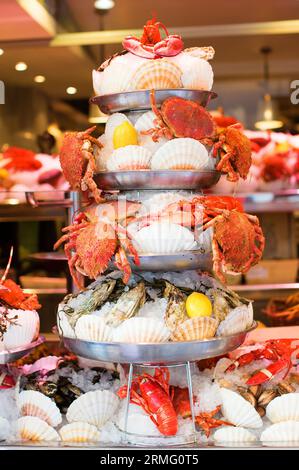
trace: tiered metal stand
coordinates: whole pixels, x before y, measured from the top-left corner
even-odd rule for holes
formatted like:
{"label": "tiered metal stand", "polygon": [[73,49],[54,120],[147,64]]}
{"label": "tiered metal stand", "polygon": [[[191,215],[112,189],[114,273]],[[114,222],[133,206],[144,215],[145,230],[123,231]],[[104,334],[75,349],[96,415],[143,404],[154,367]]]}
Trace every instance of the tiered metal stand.
{"label": "tiered metal stand", "polygon": [[[191,372],[191,363],[203,359],[225,354],[239,347],[244,341],[248,332],[255,328],[254,324],[250,330],[229,336],[198,341],[151,344],[100,343],[64,337],[65,346],[79,356],[105,362],[129,364],[128,381],[128,388],[125,407],[124,428],[124,442],[145,445],[157,445],[157,438],[146,439],[140,434],[132,434],[127,431],[133,373],[135,367],[185,367],[193,425],[193,433],[189,436],[177,436],[173,438],[166,437],[161,439],[165,445],[193,443],[197,440]],[[95,180],[100,188],[106,190],[139,190],[148,191],[184,189],[199,191],[212,186],[217,183],[221,173],[214,171],[127,171],[125,172],[103,172],[96,175]],[[196,269],[207,270],[211,265],[210,255],[204,255],[197,251],[166,255],[156,255],[150,254],[141,256],[139,270],[148,271],[180,271],[188,269]],[[139,91],[92,98],[92,102],[98,105],[102,112],[110,114],[117,112],[125,113],[134,122],[141,114],[150,109],[150,96],[148,91]],[[204,107],[216,95],[211,92],[178,89],[180,90],[156,90],[155,94],[158,105],[171,96],[177,96],[196,101]],[[133,270],[138,269],[132,264]]]}

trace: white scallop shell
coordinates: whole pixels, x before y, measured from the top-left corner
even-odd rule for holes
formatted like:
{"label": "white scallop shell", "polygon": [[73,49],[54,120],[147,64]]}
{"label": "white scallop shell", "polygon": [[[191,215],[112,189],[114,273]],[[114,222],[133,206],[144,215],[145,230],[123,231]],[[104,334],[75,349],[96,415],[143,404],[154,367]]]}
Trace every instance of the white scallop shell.
{"label": "white scallop shell", "polygon": [[263,442],[299,442],[299,421],[286,421],[284,422],[276,423],[272,425],[263,431],[261,435],[260,440]]}
{"label": "white scallop shell", "polygon": [[253,319],[253,312],[252,305],[251,302],[248,306],[246,305],[239,306],[230,311],[226,317],[219,325],[217,332],[217,336],[226,336],[244,331],[252,325]]}
{"label": "white scallop shell", "polygon": [[146,148],[153,153],[154,153],[170,139],[163,137],[159,138],[159,142],[154,142],[151,136],[142,134],[143,131],[146,131],[155,127],[154,120],[156,119],[156,115],[152,111],[148,111],[140,116],[137,120],[135,124],[135,128],[138,133],[138,140],[140,145]]}
{"label": "white scallop shell", "polygon": [[137,232],[132,240],[134,245],[139,253],[173,253],[195,249],[196,245],[192,232],[187,228],[180,225],[168,222],[153,222],[152,224],[143,228]]}
{"label": "white scallop shell", "polygon": [[214,48],[210,46],[206,46],[208,47],[193,47],[185,49],[183,50],[184,54],[188,54],[194,57],[200,58],[206,60],[211,60],[214,58],[215,52]]}
{"label": "white scallop shell", "polygon": [[208,151],[203,144],[192,138],[176,138],[178,139],[173,139],[167,142],[160,148],[154,154],[151,161],[151,170],[170,169],[192,169],[197,170],[204,169],[208,165],[209,159]]}
{"label": "white scallop shell", "polygon": [[[147,436],[161,436],[156,426],[152,421],[149,416],[138,413],[129,413],[127,424],[127,432],[129,433]],[[121,416],[118,421],[118,425],[121,430],[125,430],[125,417]]]}
{"label": "white scallop shell", "polygon": [[100,427],[104,425],[114,414],[119,405],[119,398],[113,393],[106,390],[101,391],[97,390],[85,393],[72,402],[68,409],[66,416],[68,422],[74,422],[81,421]]}
{"label": "white scallop shell", "polygon": [[141,146],[135,145],[128,145],[114,150],[112,154],[107,161],[107,168],[109,171],[132,170],[145,169],[149,169],[150,165],[150,161],[152,156],[151,152],[147,149]]}
{"label": "white scallop shell", "polygon": [[262,427],[263,423],[261,418],[253,406],[240,395],[233,391],[225,388],[221,388],[220,390],[222,401],[222,412],[226,420],[234,425],[249,428],[257,428]]}
{"label": "white scallop shell", "polygon": [[256,436],[245,428],[241,427],[225,426],[215,431],[213,437],[216,442],[243,443],[248,442],[252,442],[256,441]]}
{"label": "white scallop shell", "polygon": [[181,77],[183,88],[203,90],[211,90],[213,83],[213,70],[210,64],[205,60],[201,58],[192,55],[184,52],[173,58],[173,59],[179,66],[183,72]]}
{"label": "white scallop shell", "polygon": [[78,319],[75,327],[75,331],[76,337],[83,340],[101,342],[108,342],[112,341],[113,331],[110,327],[106,325],[104,319],[94,315],[84,315]]}
{"label": "white scallop shell", "polygon": [[33,340],[37,338],[39,331],[40,322],[38,313],[35,311],[16,309],[10,309],[9,311],[8,318],[12,318],[16,316],[15,324],[10,324],[6,332],[4,333],[3,338],[4,345],[7,350],[16,348],[30,344]]}
{"label": "white scallop shell", "polygon": [[113,135],[116,128],[117,127],[125,122],[130,122],[126,115],[121,113],[115,113],[108,117],[108,119],[105,128],[105,135],[106,141],[109,145],[110,142],[112,146],[113,144]]}
{"label": "white scallop shell", "polygon": [[134,317],[123,322],[116,330],[114,336],[114,341],[120,342],[131,343],[156,343],[165,342],[169,339],[170,335],[170,331],[166,327],[163,321],[153,318]]}
{"label": "white scallop shell", "polygon": [[68,424],[64,425],[59,431],[60,436],[62,441],[65,442],[88,443],[86,442],[98,442],[100,439],[100,433],[94,425],[89,424],[85,422],[75,422]]}
{"label": "white scallop shell", "polygon": [[136,120],[136,121],[134,126],[138,133],[149,130],[150,129],[154,127],[155,127],[154,120],[158,118],[157,117],[153,111],[148,111],[144,113]]}
{"label": "white scallop shell", "polygon": [[299,393],[289,393],[278,397],[274,398],[268,405],[266,409],[266,415],[269,420],[273,423],[277,423],[283,421],[299,421]]}
{"label": "white scallop shell", "polygon": [[110,157],[111,156],[114,149],[113,144],[112,138],[108,141],[106,134],[102,134],[98,139],[98,140],[103,146],[100,150],[98,149],[95,154],[95,158],[97,171],[105,171],[107,168],[107,162]]}
{"label": "white scallop shell", "polygon": [[62,309],[65,304],[61,303],[58,307],[57,318],[57,325],[58,331],[61,336],[63,336],[71,338],[76,338],[75,333],[69,322],[68,317],[64,311]]}
{"label": "white scallop shell", "polygon": [[27,441],[60,441],[60,437],[54,428],[50,426],[45,422],[39,418],[30,416],[26,416],[18,419],[17,424],[18,433],[18,437],[22,440]]}
{"label": "white scallop shell", "polygon": [[0,441],[7,439],[10,433],[10,424],[8,420],[6,418],[0,417]]}
{"label": "white scallop shell", "polygon": [[61,423],[62,417],[60,412],[54,401],[40,392],[31,390],[25,390],[20,393],[18,397],[17,404],[19,411],[21,416],[34,416],[39,418],[44,421],[51,426],[55,427]]}
{"label": "white scallop shell", "polygon": [[182,84],[181,79],[182,71],[178,65],[168,59],[162,58],[163,59],[149,60],[140,66],[136,71],[132,79],[131,86],[131,90],[156,89],[181,88]]}

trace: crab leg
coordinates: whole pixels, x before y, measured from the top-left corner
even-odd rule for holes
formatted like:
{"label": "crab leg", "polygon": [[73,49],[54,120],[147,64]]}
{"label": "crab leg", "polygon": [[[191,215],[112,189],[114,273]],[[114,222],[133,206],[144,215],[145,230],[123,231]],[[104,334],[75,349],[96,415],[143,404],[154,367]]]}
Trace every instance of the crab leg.
{"label": "crab leg", "polygon": [[115,254],[115,264],[117,268],[124,272],[123,282],[126,284],[128,283],[132,272],[130,264],[127,258],[126,253],[123,247],[121,246],[120,246]]}

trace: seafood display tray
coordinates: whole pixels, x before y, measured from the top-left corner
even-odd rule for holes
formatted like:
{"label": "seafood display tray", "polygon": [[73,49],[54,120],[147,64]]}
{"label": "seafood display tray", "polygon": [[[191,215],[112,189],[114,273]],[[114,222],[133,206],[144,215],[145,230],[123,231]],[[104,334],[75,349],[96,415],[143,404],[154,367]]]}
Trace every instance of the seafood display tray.
{"label": "seafood display tray", "polygon": [[220,179],[221,173],[214,170],[203,171],[189,170],[161,170],[157,171],[145,170],[133,170],[129,171],[106,171],[98,172],[94,177],[96,184],[103,190],[180,190],[197,190],[210,188],[216,184]]}
{"label": "seafood display tray", "polygon": [[[140,91],[123,92],[92,97],[89,101],[93,104],[96,104],[104,114],[110,114],[118,112],[131,111],[131,110],[136,111],[151,109],[150,96],[150,90],[138,90]],[[155,90],[155,97],[157,105],[161,105],[166,99],[174,96],[177,97],[198,102],[202,106],[206,107],[210,100],[216,98],[217,94],[210,91],[187,89],[180,88],[182,89],[159,89]]]}
{"label": "seafood display tray", "polygon": [[44,337],[40,336],[37,340],[29,344],[24,347],[24,346],[6,351],[1,351],[0,354],[0,364],[3,365],[5,364],[14,362],[19,359],[31,352],[32,350],[41,344],[45,341]]}
{"label": "seafood display tray", "polygon": [[83,357],[105,362],[119,363],[163,365],[197,361],[197,360],[214,357],[225,354],[239,347],[245,340],[248,333],[256,328],[256,321],[252,326],[245,331],[225,337],[214,338],[198,341],[142,344],[124,343],[102,343],[83,340],[73,338],[63,337],[65,347],[77,355]]}

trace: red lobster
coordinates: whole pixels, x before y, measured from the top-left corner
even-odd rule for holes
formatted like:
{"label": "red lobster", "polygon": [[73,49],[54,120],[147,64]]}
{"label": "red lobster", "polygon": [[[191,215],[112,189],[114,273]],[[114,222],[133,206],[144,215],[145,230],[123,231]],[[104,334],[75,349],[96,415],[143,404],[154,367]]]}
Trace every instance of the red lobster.
{"label": "red lobster", "polygon": [[[183,49],[184,44],[180,35],[169,35],[168,31],[162,22],[157,22],[155,18],[153,18],[146,23],[142,37],[140,39],[133,36],[129,36],[125,37],[122,44],[125,50],[143,58],[152,59],[160,57],[169,57],[178,55]],[[161,38],[160,29],[163,29],[166,35],[165,39]]]}
{"label": "red lobster", "polygon": [[[168,436],[176,435],[178,428],[178,422],[176,413],[172,401],[172,397],[169,388],[169,370],[165,368],[155,369],[155,376],[145,373],[133,379],[131,393],[131,403],[141,406],[149,415],[151,419],[161,433],[162,434]],[[121,398],[125,398],[127,394],[127,385],[120,387],[117,395]]]}
{"label": "red lobster", "polygon": [[255,360],[266,359],[274,362],[269,366],[254,373],[251,378],[247,380],[246,384],[250,386],[253,385],[258,385],[266,382],[270,380],[285,369],[284,379],[287,376],[293,364],[292,362],[294,358],[297,359],[298,355],[295,351],[299,351],[299,339],[293,339],[278,339],[265,341],[264,346],[258,349],[253,350],[240,356],[227,370],[233,370],[237,367],[240,367],[249,364]]}

